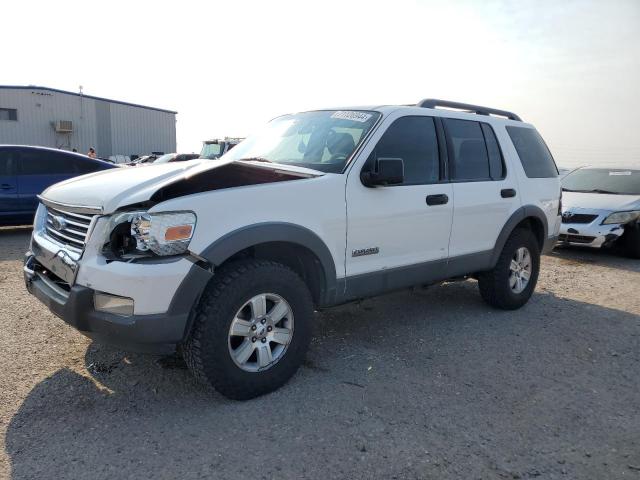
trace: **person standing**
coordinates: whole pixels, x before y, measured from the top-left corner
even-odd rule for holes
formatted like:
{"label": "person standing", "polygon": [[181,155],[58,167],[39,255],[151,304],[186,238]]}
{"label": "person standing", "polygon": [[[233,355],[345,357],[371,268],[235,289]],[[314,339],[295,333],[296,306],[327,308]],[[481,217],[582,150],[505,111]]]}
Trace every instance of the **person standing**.
{"label": "person standing", "polygon": [[97,157],[95,149],[92,147],[90,147],[87,156],[88,156],[95,159]]}

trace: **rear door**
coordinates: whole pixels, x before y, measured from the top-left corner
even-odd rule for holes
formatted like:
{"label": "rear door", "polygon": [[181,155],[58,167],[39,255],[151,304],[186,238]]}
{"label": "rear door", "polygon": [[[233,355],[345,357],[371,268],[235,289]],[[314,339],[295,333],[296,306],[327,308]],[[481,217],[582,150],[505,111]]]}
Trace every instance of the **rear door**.
{"label": "rear door", "polygon": [[15,164],[13,156],[12,149],[8,148],[0,148],[0,216],[5,217],[14,215],[19,211],[18,200],[17,181],[15,169]]}
{"label": "rear door", "polygon": [[517,188],[517,182],[513,173],[506,170],[504,159],[493,129],[489,123],[467,120],[444,118],[443,123],[445,127],[451,180],[453,185],[454,201],[454,212],[449,251],[450,257],[458,257],[492,251],[503,227],[513,212],[521,206]]}
{"label": "rear door", "polygon": [[17,149],[18,169],[18,195],[21,212],[30,213],[35,212],[38,202],[37,196],[49,186],[77,175],[76,166],[71,157],[63,152],[58,152],[44,149],[30,148]]}

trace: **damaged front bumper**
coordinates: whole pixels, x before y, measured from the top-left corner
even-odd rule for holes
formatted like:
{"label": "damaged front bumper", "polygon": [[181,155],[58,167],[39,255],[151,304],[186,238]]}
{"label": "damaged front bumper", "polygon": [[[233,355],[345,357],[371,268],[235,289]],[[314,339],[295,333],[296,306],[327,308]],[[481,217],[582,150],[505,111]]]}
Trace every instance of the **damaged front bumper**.
{"label": "damaged front bumper", "polygon": [[[85,335],[99,342],[113,345],[125,350],[160,354],[173,352],[188,332],[191,312],[205,286],[212,276],[211,272],[185,260],[180,260],[190,265],[179,280],[174,277],[177,263],[141,264],[113,262],[109,265],[103,264],[101,269],[95,268],[96,259],[88,258],[65,249],[44,237],[34,230],[30,251],[25,255],[23,271],[25,284],[28,291],[48,307],[51,312]],[[116,298],[129,297],[135,304],[132,314],[111,313],[100,308],[96,301],[96,295]],[[149,311],[161,305],[162,311]],[[176,285],[165,292],[167,284]]]}
{"label": "damaged front bumper", "polygon": [[611,212],[579,210],[573,210],[570,212],[563,212],[558,245],[565,245],[581,246],[593,248],[606,248],[611,246],[624,234],[625,228],[625,224],[601,224]]}

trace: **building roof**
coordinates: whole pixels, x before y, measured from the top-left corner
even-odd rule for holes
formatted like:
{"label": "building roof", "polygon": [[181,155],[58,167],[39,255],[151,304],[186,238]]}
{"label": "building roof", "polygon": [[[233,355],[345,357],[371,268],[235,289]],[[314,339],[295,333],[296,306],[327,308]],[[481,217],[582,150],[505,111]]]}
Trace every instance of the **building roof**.
{"label": "building roof", "polygon": [[0,85],[0,90],[5,89],[35,90],[41,90],[65,94],[80,97],[104,101],[112,103],[124,105],[157,111],[174,114],[178,112],[170,110],[147,106],[127,102],[115,100],[89,95],[83,94],[47,87],[31,85],[27,86],[22,86]]}

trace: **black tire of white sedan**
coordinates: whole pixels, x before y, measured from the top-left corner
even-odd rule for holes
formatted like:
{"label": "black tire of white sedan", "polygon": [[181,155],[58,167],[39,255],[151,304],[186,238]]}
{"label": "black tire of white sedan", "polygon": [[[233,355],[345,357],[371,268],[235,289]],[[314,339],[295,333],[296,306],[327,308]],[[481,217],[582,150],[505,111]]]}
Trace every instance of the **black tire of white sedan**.
{"label": "black tire of white sedan", "polygon": [[522,307],[530,298],[535,288],[539,274],[540,262],[540,249],[537,241],[532,231],[528,229],[518,228],[510,235],[505,244],[496,265],[492,270],[479,274],[478,279],[479,288],[482,298],[489,304],[497,308],[508,310],[512,310]]}
{"label": "black tire of white sedan", "polygon": [[622,244],[624,251],[625,255],[631,258],[640,259],[640,223],[636,222],[635,224],[627,226],[623,235],[620,240]]}
{"label": "black tire of white sedan", "polygon": [[303,362],[311,339],[312,330],[313,302],[310,292],[303,280],[290,268],[272,261],[251,259],[234,262],[215,272],[214,279],[204,292],[195,313],[194,324],[183,348],[184,358],[189,368],[196,378],[213,386],[219,392],[230,399],[245,400],[274,391],[287,382]]}

